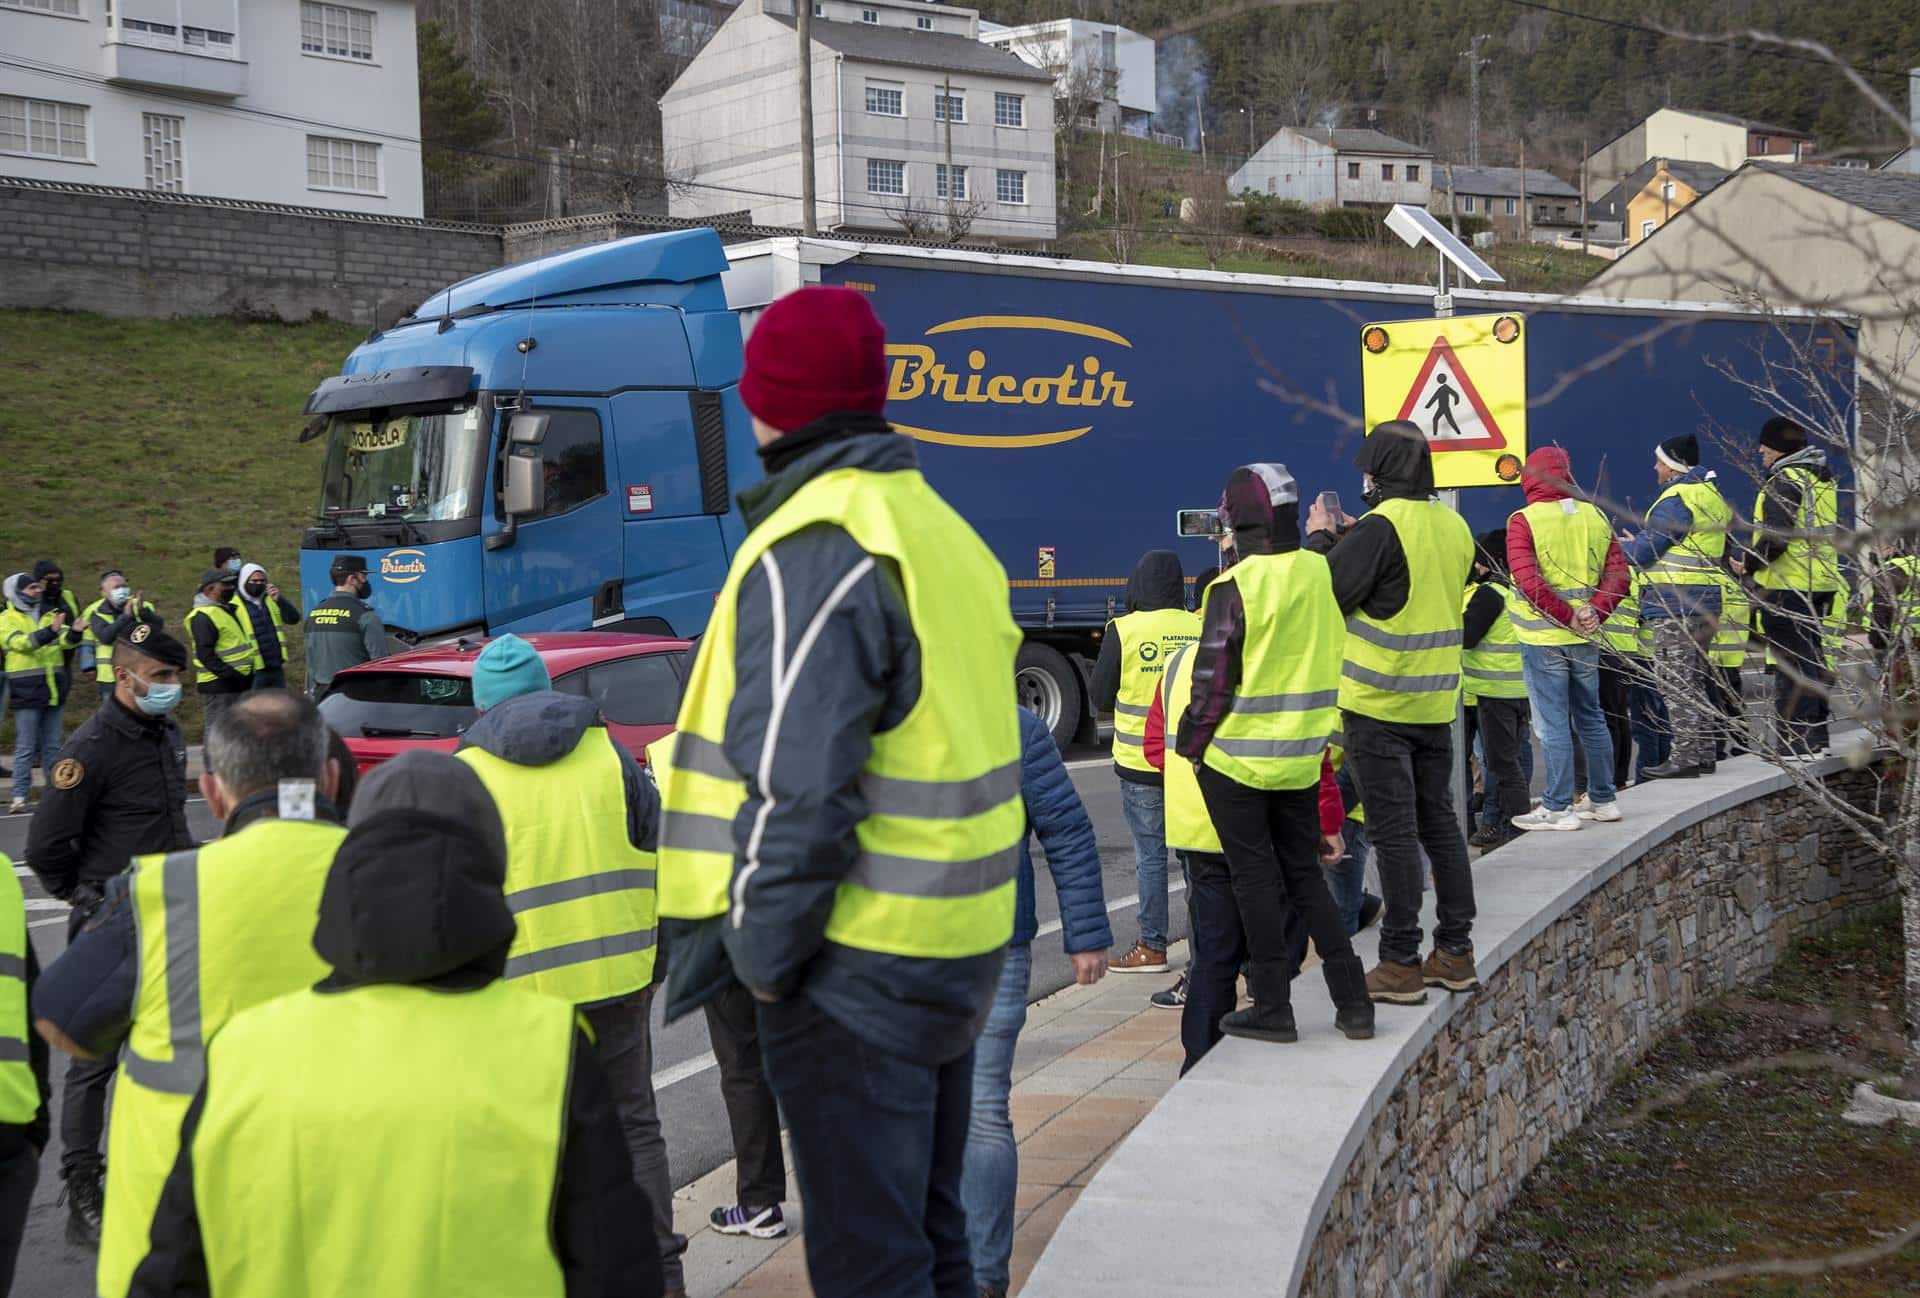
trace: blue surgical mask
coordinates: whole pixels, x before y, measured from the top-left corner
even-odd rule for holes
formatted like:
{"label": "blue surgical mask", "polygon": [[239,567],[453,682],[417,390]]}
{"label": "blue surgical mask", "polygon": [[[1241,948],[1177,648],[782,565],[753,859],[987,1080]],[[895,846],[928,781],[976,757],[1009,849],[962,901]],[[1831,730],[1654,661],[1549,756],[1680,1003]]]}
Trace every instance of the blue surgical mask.
{"label": "blue surgical mask", "polygon": [[169,714],[180,704],[184,688],[179,684],[148,683],[144,694],[136,694],[136,704],[144,714],[157,717]]}
{"label": "blue surgical mask", "polygon": [[235,557],[229,559],[227,566],[229,571],[238,572],[242,566],[241,558]]}
{"label": "blue surgical mask", "polygon": [[129,588],[121,587],[111,591],[108,597],[110,602],[117,607],[123,606],[128,602],[131,593]]}

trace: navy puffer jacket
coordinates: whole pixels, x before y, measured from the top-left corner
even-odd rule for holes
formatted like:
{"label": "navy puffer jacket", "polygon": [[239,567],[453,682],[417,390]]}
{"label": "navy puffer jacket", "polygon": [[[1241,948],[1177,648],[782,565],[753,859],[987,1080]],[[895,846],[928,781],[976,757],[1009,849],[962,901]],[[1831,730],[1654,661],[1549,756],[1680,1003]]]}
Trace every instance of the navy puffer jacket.
{"label": "navy puffer jacket", "polygon": [[1108,949],[1114,944],[1105,906],[1100,861],[1091,823],[1048,729],[1036,714],[1021,708],[1022,792],[1030,833],[1022,843],[1013,944],[1030,943],[1036,935],[1035,876],[1030,847],[1033,833],[1039,836],[1059,900],[1065,950],[1070,953]]}

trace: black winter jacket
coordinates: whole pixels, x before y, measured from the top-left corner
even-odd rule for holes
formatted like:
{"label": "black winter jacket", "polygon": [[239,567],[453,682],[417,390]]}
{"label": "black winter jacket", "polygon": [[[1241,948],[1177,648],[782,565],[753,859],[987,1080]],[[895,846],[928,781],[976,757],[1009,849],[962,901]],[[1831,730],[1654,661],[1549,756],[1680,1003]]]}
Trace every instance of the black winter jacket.
{"label": "black winter jacket", "polygon": [[[1157,549],[1142,555],[1129,579],[1125,596],[1127,613],[1187,607],[1186,584],[1178,556],[1172,551]],[[1111,712],[1117,700],[1121,673],[1121,636],[1113,621],[1106,625],[1090,683],[1091,701],[1095,712]],[[1115,763],[1115,772],[1123,781],[1160,786],[1163,777],[1156,771],[1137,771]]]}
{"label": "black winter jacket", "polygon": [[80,884],[100,885],[126,870],[135,856],[188,849],[195,846],[184,808],[188,790],[186,748],[181,731],[171,719],[137,715],[110,697],[61,748],[38,811],[28,829],[27,862],[53,898],[68,899]]}

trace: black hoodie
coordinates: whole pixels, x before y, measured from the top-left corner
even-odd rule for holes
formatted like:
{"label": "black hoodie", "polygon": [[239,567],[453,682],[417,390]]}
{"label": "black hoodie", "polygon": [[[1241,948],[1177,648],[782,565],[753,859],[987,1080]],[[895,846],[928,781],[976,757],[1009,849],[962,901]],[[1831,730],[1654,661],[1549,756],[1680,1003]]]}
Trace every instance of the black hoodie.
{"label": "black hoodie", "polygon": [[[507,846],[497,811],[472,768],[444,754],[417,749],[380,767],[357,792],[353,827],[340,848],[323,891],[314,938],[315,950],[335,968],[316,989],[343,996],[370,984],[404,984],[454,996],[489,985],[500,977],[515,928],[503,894]],[[585,1030],[575,1034],[550,1230],[568,1298],[659,1298],[664,1285],[657,1242],[644,1225],[651,1217],[648,1200],[635,1178],[604,1072]],[[184,1120],[179,1154],[154,1218],[152,1250],[136,1271],[129,1295],[146,1298],[210,1293],[193,1178],[193,1144],[207,1094],[204,1082]]]}
{"label": "black hoodie", "polygon": [[[1410,571],[1396,532],[1385,518],[1363,515],[1342,538],[1327,531],[1316,532],[1307,539],[1306,548],[1328,555],[1335,594],[1345,617],[1358,611],[1379,620],[1393,617],[1406,605],[1410,586]],[[1377,500],[1398,499],[1429,500],[1435,493],[1430,451],[1418,427],[1404,420],[1380,424],[1364,441],[1355,462],[1358,469],[1373,476]]]}
{"label": "black hoodie", "polygon": [[[1186,584],[1179,558],[1173,551],[1158,549],[1146,552],[1137,563],[1127,583],[1125,602],[1126,613],[1187,608]],[[1121,636],[1114,622],[1109,621],[1102,637],[1101,648],[1090,679],[1091,702],[1095,712],[1111,712],[1117,700],[1121,673]],[[1159,786],[1161,779],[1159,772],[1142,772],[1116,765],[1114,769],[1122,780]]]}

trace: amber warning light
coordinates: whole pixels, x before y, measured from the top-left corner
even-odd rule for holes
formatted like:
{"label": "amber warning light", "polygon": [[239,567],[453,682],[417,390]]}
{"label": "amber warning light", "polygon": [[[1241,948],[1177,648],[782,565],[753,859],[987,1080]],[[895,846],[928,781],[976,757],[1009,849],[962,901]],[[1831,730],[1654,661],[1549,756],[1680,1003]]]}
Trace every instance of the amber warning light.
{"label": "amber warning light", "polygon": [[1492,332],[1495,339],[1502,343],[1511,343],[1519,337],[1520,331],[1519,320],[1512,316],[1502,316],[1495,320]]}
{"label": "amber warning light", "polygon": [[1495,474],[1503,481],[1511,483],[1520,480],[1522,465],[1520,459],[1512,454],[1506,454],[1499,457],[1495,465]]}
{"label": "amber warning light", "polygon": [[1389,343],[1388,331],[1376,325],[1367,328],[1363,333],[1363,347],[1371,354],[1379,354],[1385,351]]}

